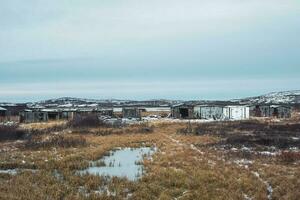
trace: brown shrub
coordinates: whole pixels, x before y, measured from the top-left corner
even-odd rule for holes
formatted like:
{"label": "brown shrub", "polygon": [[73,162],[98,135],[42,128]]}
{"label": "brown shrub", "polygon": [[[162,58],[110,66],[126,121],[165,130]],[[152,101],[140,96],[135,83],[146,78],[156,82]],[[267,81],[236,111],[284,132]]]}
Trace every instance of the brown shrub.
{"label": "brown shrub", "polygon": [[75,118],[70,121],[69,120],[68,126],[72,127],[73,128],[91,127],[97,127],[101,125],[104,125],[102,121],[101,122],[96,114],[90,114],[92,115],[84,116],[79,116],[73,117]]}
{"label": "brown shrub", "polygon": [[284,151],[279,155],[279,160],[283,161],[281,162],[289,163],[293,163],[300,160],[300,152]]}
{"label": "brown shrub", "polygon": [[44,140],[39,139],[41,138],[32,138],[28,140],[25,144],[25,148],[35,149],[42,148],[58,147],[65,148],[76,147],[81,146],[85,146],[86,144],[86,140],[84,137],[80,136],[69,136],[55,135],[57,136],[53,136],[48,139]]}
{"label": "brown shrub", "polygon": [[1,170],[14,169],[37,169],[37,166],[35,164],[29,163],[12,162],[7,162],[9,163],[2,162],[1,164],[0,162],[0,168]]}
{"label": "brown shrub", "polygon": [[105,136],[113,134],[115,134],[115,131],[112,129],[99,129],[98,131],[97,129],[96,135],[101,136]]}
{"label": "brown shrub", "polygon": [[27,131],[24,130],[19,128],[18,125],[14,125],[10,126],[0,125],[0,141],[11,140],[15,140],[22,139],[26,136],[27,132]]}
{"label": "brown shrub", "polygon": [[150,133],[154,132],[154,126],[150,126],[150,125],[146,123],[147,124],[143,124],[139,125],[137,132],[140,133]]}
{"label": "brown shrub", "polygon": [[299,133],[300,129],[300,124],[298,123],[296,124],[292,124],[276,125],[272,125],[271,124],[270,129],[278,131],[285,131],[294,132],[298,131]]}
{"label": "brown shrub", "polygon": [[50,126],[52,127],[43,128],[41,129],[37,128],[30,130],[30,133],[33,135],[38,135],[49,134],[55,132],[59,132],[64,130],[68,127],[67,126],[66,124],[59,124],[61,125]]}

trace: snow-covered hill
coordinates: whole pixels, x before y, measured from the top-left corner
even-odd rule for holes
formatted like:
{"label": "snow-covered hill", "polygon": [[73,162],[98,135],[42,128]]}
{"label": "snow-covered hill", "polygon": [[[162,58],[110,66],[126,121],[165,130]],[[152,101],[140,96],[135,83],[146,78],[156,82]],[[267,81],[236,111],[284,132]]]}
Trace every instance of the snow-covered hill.
{"label": "snow-covered hill", "polygon": [[75,98],[71,97],[61,97],[63,98],[51,99],[34,103],[33,104],[37,105],[41,105],[47,107],[86,107],[107,106],[109,107],[114,106],[169,106],[173,104],[178,101],[166,100],[161,99],[159,100],[153,100],[141,101],[129,100],[109,99],[100,100],[94,99]]}
{"label": "snow-covered hill", "polygon": [[[179,103],[188,102],[190,101],[163,100],[165,99],[141,101],[131,100],[125,100],[111,99],[101,100],[89,99],[66,97],[62,98],[53,99],[32,103],[31,106],[57,107],[84,107],[105,106],[109,107],[114,106],[116,107],[121,106],[148,106],[152,107],[167,106],[171,106]],[[275,92],[264,95],[254,97],[250,97],[242,99],[237,99],[226,101],[204,101],[206,100],[198,101],[192,101],[192,103],[205,104],[247,104],[251,105],[258,104],[289,104],[291,105],[296,104],[300,104],[300,90],[295,90],[293,91]]]}
{"label": "snow-covered hill", "polygon": [[129,101],[127,100],[108,99],[102,100],[92,99],[76,98],[72,97],[61,97],[63,98],[51,99],[39,102],[40,103],[57,103],[62,104],[60,103],[68,104],[87,103],[85,104],[94,103],[119,103]]}
{"label": "snow-covered hill", "polygon": [[274,92],[268,94],[255,97],[251,97],[243,99],[240,100],[241,103],[254,104],[293,104],[300,103],[300,90],[296,90],[292,91]]}

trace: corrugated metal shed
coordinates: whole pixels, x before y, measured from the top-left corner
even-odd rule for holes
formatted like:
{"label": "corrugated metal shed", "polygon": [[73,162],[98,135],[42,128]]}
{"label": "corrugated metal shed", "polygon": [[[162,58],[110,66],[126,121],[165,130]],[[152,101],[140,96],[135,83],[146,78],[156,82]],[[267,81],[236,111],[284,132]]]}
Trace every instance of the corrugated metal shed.
{"label": "corrugated metal shed", "polygon": [[291,117],[292,108],[290,106],[284,105],[277,105],[267,104],[264,104],[260,105],[255,105],[250,107],[250,116],[257,117],[272,117],[283,118],[287,118]]}
{"label": "corrugated metal shed", "polygon": [[249,106],[242,106],[244,105],[239,106],[233,105],[235,106],[225,106],[223,110],[223,112],[225,119],[234,120],[240,120],[249,119],[250,117],[250,111]]}
{"label": "corrugated metal shed", "polygon": [[194,117],[200,119],[216,119],[214,120],[221,119],[223,116],[223,106],[217,105],[198,105],[194,106]]}

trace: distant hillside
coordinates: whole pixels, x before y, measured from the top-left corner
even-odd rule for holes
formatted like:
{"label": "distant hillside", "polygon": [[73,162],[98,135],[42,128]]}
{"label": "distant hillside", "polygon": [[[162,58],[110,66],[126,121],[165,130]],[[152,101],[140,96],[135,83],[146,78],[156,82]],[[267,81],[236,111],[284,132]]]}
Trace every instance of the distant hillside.
{"label": "distant hillside", "polygon": [[53,107],[57,106],[62,107],[83,106],[93,106],[97,105],[102,106],[110,106],[108,107],[115,106],[170,106],[180,101],[166,100],[161,99],[157,100],[150,100],[142,101],[128,100],[108,99],[103,100],[87,99],[80,98],[66,97],[61,97],[63,98],[51,99],[47,100],[38,102],[33,104],[40,105],[47,107]]}
{"label": "distant hillside", "polygon": [[259,96],[255,97],[251,97],[238,100],[240,103],[251,104],[299,104],[300,102],[300,90],[294,90],[296,91],[291,91],[275,92],[264,95]]}
{"label": "distant hillside", "polygon": [[43,101],[38,102],[38,103],[43,104],[60,104],[58,105],[67,104],[73,104],[77,105],[80,104],[84,104],[107,103],[121,103],[126,102],[131,100],[125,100],[109,99],[105,100],[89,99],[80,98],[68,97],[60,97],[62,98],[51,99]]}
{"label": "distant hillside", "polygon": [[246,104],[250,105],[257,104],[287,104],[289,105],[300,104],[300,90],[296,90],[294,91],[275,92],[264,95],[254,97],[250,97],[241,99],[237,99],[226,101],[208,101],[204,100],[194,101],[185,101],[175,100],[157,99],[140,101],[134,100],[128,100],[108,99],[102,100],[65,97],[54,99],[47,100],[29,104],[33,107],[37,106],[48,107],[89,107],[100,106],[107,107],[130,106],[146,106],[153,107],[170,106],[185,102],[185,103],[189,104],[225,104],[223,105],[230,104]]}

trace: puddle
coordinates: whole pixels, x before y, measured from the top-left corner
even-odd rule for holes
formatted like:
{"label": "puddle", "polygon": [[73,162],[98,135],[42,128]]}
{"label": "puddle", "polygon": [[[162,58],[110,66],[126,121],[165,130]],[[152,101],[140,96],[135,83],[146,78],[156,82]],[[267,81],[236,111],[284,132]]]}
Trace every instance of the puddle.
{"label": "puddle", "polygon": [[4,174],[8,174],[13,175],[17,174],[17,170],[15,169],[9,169],[5,170],[0,170],[0,174],[3,173]]}
{"label": "puddle", "polygon": [[143,166],[141,163],[145,157],[150,160],[152,154],[157,150],[155,148],[147,147],[142,147],[140,148],[120,148],[114,151],[110,151],[110,155],[103,158],[97,161],[91,162],[91,167],[84,170],[79,171],[80,174],[90,174],[102,176],[110,176],[125,177],[129,180],[134,181],[141,177],[143,174]]}
{"label": "puddle", "polygon": [[20,172],[29,171],[33,173],[37,171],[38,170],[28,169],[7,169],[5,170],[0,170],[0,174],[3,173],[1,174],[6,174],[15,175]]}

